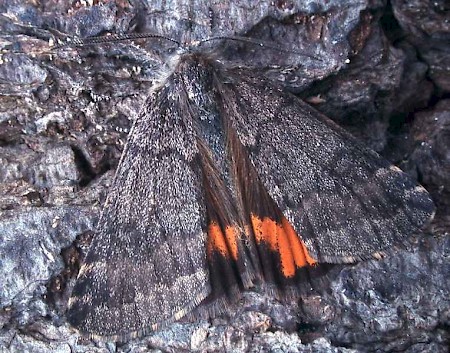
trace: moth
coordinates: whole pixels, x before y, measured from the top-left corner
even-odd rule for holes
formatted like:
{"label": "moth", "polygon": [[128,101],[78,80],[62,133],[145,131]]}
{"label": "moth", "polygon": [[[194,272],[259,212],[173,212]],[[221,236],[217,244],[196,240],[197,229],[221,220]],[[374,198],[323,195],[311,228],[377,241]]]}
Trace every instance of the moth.
{"label": "moth", "polygon": [[174,57],[171,69],[151,91],[131,130],[99,221],[96,233],[80,271],[69,302],[68,321],[81,332],[94,336],[117,338],[136,336],[158,328],[202,308],[211,315],[257,282],[274,293],[294,293],[314,285],[325,274],[329,264],[351,263],[383,255],[389,249],[408,242],[410,235],[421,230],[434,213],[434,206],[427,191],[399,169],[360,143],[346,131],[301,100],[262,77],[256,77],[243,68],[227,68],[213,52],[207,53],[192,48]]}

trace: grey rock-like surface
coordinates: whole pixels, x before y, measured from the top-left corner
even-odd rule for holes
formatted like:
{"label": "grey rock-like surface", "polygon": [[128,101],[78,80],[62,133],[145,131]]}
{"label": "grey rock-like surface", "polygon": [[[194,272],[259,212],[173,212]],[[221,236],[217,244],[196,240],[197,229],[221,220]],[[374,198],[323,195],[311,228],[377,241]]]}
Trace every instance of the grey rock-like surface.
{"label": "grey rock-like surface", "polygon": [[449,74],[450,62],[450,51],[448,45],[450,38],[450,15],[449,4],[445,0],[433,1],[424,1],[416,0],[412,1],[398,0],[393,0],[392,3],[393,12],[399,24],[404,31],[408,41],[415,44],[415,47],[429,67],[429,75],[433,82],[439,89],[448,93],[450,90],[450,78]]}
{"label": "grey rock-like surface", "polygon": [[46,283],[54,273],[62,270],[63,264],[59,255],[62,247],[66,247],[74,240],[76,235],[92,228],[92,210],[80,207],[66,206],[59,207],[48,207],[22,208],[18,210],[1,211],[0,216],[1,221],[0,228],[1,239],[0,250],[2,255],[0,275],[2,282],[0,286],[0,303],[3,307],[12,306],[19,296],[28,296],[33,290],[35,285]]}
{"label": "grey rock-like surface", "polygon": [[338,341],[345,346],[349,344],[361,351],[422,351],[418,347],[427,342],[433,342],[436,352],[445,352],[448,348],[445,342],[448,338],[448,333],[445,328],[448,323],[450,312],[448,308],[448,290],[450,283],[447,274],[450,270],[449,255],[449,239],[436,238],[428,236],[420,239],[415,248],[408,251],[395,253],[383,261],[357,265],[352,269],[347,268],[342,271],[337,281],[333,283],[332,302],[339,314],[327,327],[327,331],[332,341]]}
{"label": "grey rock-like surface", "polygon": [[[353,1],[165,1],[93,2],[3,0],[0,6],[0,352],[362,352],[447,352],[450,341],[449,262],[450,240],[450,106],[448,98],[450,70],[448,56],[450,51],[449,8],[445,1]],[[211,41],[208,46],[218,46],[223,59],[231,65],[243,65],[281,83],[352,132],[359,138],[418,179],[431,193],[438,207],[436,217],[430,228],[415,237],[416,243],[403,250],[394,250],[384,259],[335,268],[328,292],[301,297],[298,301],[283,303],[257,290],[246,293],[230,315],[207,321],[189,322],[183,320],[153,334],[124,343],[94,341],[81,337],[66,323],[64,312],[71,285],[89,241],[132,122],[159,72],[174,46],[164,41],[135,41],[65,49],[49,55],[48,42],[76,35],[82,37],[135,31],[159,33],[181,41],[217,36],[244,35],[260,41],[263,47],[241,42]]]}
{"label": "grey rock-like surface", "polygon": [[432,109],[417,113],[415,119],[412,129],[412,133],[415,139],[418,143],[413,152],[410,159],[416,167],[415,171],[429,187],[441,207],[438,210],[438,218],[448,216],[448,212],[445,212],[450,205],[450,156],[449,152],[450,148],[450,100],[446,99],[439,101]]}

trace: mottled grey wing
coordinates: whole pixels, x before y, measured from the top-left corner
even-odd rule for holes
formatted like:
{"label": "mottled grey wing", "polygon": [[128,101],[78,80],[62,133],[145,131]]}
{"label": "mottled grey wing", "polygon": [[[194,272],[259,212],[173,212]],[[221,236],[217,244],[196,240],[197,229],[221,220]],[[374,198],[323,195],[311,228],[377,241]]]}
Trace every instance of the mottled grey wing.
{"label": "mottled grey wing", "polygon": [[230,77],[219,77],[219,91],[223,101],[224,116],[231,119],[240,140],[246,148],[264,186],[303,240],[312,256],[320,262],[330,262],[334,263],[349,262],[374,256],[396,244],[404,243],[411,233],[417,231],[427,222],[434,211],[434,206],[427,192],[407,175],[374,152],[358,143],[355,138],[300,100],[258,78],[251,77],[242,70]]}
{"label": "mottled grey wing", "polygon": [[198,166],[197,147],[190,120],[182,116],[178,95],[169,93],[165,87],[148,99],[148,108],[140,116],[133,126],[98,226],[98,230],[77,279],[69,305],[68,321],[81,331],[96,335],[119,338],[141,333],[181,317],[209,294],[210,289],[205,250],[206,236],[204,232],[206,219],[201,183],[201,173]]}

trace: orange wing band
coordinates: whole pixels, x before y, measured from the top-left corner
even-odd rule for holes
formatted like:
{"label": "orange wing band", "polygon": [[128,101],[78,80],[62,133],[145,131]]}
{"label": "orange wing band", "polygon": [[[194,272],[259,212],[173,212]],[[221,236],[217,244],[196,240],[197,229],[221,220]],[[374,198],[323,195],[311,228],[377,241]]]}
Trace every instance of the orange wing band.
{"label": "orange wing band", "polygon": [[290,277],[294,276],[297,268],[314,265],[318,262],[310,256],[304,244],[288,220],[283,215],[281,224],[267,217],[262,219],[252,213],[251,217],[251,221],[256,240],[258,244],[262,242],[268,245],[271,250],[279,253],[280,259],[281,271],[285,277]]}
{"label": "orange wing band", "polygon": [[217,251],[226,258],[232,258],[233,260],[237,260],[238,254],[238,247],[237,243],[238,239],[240,233],[238,228],[234,226],[227,226],[225,229],[225,235],[219,224],[215,222],[211,222],[208,227],[208,231],[207,250],[210,255],[215,251]]}

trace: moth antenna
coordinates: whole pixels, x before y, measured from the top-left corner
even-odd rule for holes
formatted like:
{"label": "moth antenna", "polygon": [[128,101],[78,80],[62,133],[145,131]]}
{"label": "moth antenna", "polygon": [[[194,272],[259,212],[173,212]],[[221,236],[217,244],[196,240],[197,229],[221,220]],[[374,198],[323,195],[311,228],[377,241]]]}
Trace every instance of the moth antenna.
{"label": "moth antenna", "polygon": [[0,54],[29,54],[33,55],[52,54],[56,51],[65,48],[69,48],[108,43],[137,39],[144,39],[149,38],[166,40],[175,43],[179,47],[181,47],[181,43],[169,37],[151,33],[130,33],[132,34],[115,35],[81,38],[67,37],[64,41],[57,38],[57,44],[54,44],[56,39],[50,38],[49,41],[49,48],[37,48],[31,51],[12,50],[4,49],[0,50]]}
{"label": "moth antenna", "polygon": [[181,43],[172,38],[165,36],[157,34],[151,33],[132,33],[119,35],[114,34],[107,36],[103,36],[83,38],[68,38],[66,42],[58,44],[52,47],[53,50],[69,47],[77,47],[107,43],[138,39],[146,39],[150,38],[155,39],[161,39],[169,41],[174,43],[180,47]]}
{"label": "moth antenna", "polygon": [[252,39],[247,37],[237,36],[217,36],[213,37],[207,38],[198,42],[199,46],[207,42],[218,40],[226,40],[243,42],[253,44],[262,47],[266,48],[280,51],[299,55],[305,57],[313,59],[318,61],[322,61],[321,59],[315,56],[307,54],[306,53],[281,47],[282,46],[273,45],[263,41]]}

